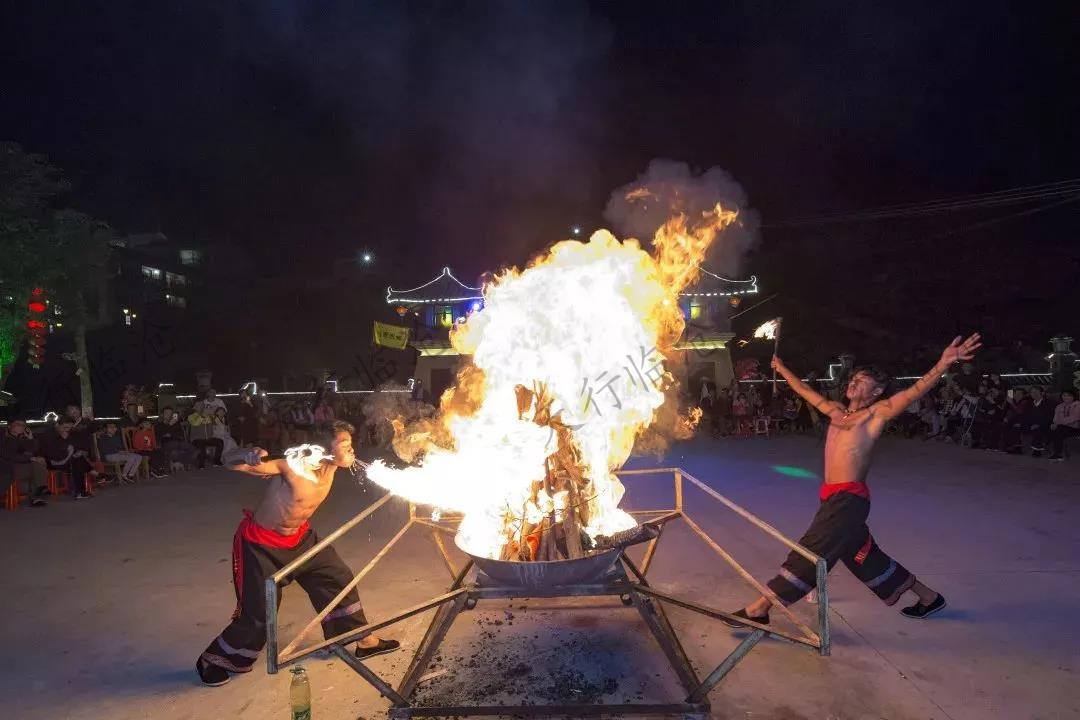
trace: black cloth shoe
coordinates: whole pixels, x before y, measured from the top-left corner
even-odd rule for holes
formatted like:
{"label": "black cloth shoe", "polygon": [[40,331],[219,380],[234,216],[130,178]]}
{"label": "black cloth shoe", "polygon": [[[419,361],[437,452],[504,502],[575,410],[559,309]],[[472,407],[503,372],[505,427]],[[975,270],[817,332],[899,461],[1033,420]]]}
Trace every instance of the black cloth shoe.
{"label": "black cloth shoe", "polygon": [[929,605],[924,605],[920,603],[901,609],[901,613],[906,617],[916,619],[924,619],[946,607],[946,601],[943,595],[939,593],[937,598]]}
{"label": "black cloth shoe", "polygon": [[34,497],[36,498],[31,499],[29,503],[29,507],[44,507],[48,505],[48,503],[39,497]]}
{"label": "black cloth shoe", "polygon": [[223,685],[231,679],[229,673],[223,668],[205,661],[200,658],[196,663],[196,667],[199,677],[205,685],[214,687]]}
{"label": "black cloth shoe", "polygon": [[400,643],[395,640],[390,640],[380,639],[379,643],[375,646],[368,648],[363,648],[358,645],[355,651],[355,656],[361,660],[396,651],[400,647]]}
{"label": "black cloth shoe", "polygon": [[[768,614],[760,617],[752,617],[747,615],[745,609],[741,609],[730,614],[736,617],[742,618],[764,625],[769,625],[769,618]],[[724,618],[719,618],[721,622],[733,628],[743,628],[748,627],[741,623]]]}
{"label": "black cloth shoe", "polygon": [[79,500],[88,499],[93,496],[85,492],[82,492],[75,494],[74,499]]}

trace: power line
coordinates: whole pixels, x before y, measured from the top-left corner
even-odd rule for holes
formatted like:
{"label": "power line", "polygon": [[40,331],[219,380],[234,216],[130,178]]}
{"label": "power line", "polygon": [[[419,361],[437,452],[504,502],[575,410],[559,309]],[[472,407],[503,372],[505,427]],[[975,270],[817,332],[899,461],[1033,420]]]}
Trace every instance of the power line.
{"label": "power line", "polygon": [[781,228],[863,221],[892,218],[926,216],[940,213],[980,209],[1005,205],[1025,203],[1080,194],[1080,179],[1069,180],[955,198],[887,206],[843,213],[834,213],[763,224],[763,227]]}

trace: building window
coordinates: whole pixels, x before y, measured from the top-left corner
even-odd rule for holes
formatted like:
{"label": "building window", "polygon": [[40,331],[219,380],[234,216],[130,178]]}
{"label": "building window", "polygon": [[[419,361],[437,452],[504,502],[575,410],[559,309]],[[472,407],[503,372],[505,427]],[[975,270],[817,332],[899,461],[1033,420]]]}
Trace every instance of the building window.
{"label": "building window", "polygon": [[442,328],[448,328],[452,326],[454,322],[454,317],[453,308],[450,306],[441,306],[436,309],[435,317],[436,325]]}
{"label": "building window", "polygon": [[200,264],[202,260],[202,253],[200,250],[192,249],[180,250],[180,260],[182,265],[189,266],[194,266]]}
{"label": "building window", "polygon": [[187,285],[185,275],[169,272],[165,272],[166,285],[171,288],[183,287]]}
{"label": "building window", "polygon": [[162,278],[162,269],[151,267],[143,265],[141,269],[143,276],[148,279],[159,280]]}
{"label": "building window", "polygon": [[171,307],[178,308],[186,308],[186,298],[177,295],[167,294],[166,299],[167,304]]}

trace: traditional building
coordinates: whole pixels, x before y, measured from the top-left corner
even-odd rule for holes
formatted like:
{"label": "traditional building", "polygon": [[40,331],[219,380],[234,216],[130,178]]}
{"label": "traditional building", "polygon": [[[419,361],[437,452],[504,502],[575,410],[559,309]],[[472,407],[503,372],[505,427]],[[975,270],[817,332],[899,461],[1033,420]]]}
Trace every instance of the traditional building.
{"label": "traditional building", "polygon": [[[418,353],[414,376],[428,390],[433,401],[452,384],[459,360],[458,354],[448,340],[451,327],[483,307],[482,289],[462,283],[447,267],[437,276],[425,284],[406,290],[387,287],[386,300],[403,322],[411,324],[413,332],[410,344]],[[683,338],[676,346],[679,356],[671,369],[692,393],[699,393],[702,380],[708,379],[720,385],[727,385],[734,376],[728,344],[734,336],[730,329],[730,316],[746,297],[758,294],[757,278],[753,276],[746,280],[729,280],[701,267],[701,278],[697,285],[682,294],[680,303],[688,325]]]}

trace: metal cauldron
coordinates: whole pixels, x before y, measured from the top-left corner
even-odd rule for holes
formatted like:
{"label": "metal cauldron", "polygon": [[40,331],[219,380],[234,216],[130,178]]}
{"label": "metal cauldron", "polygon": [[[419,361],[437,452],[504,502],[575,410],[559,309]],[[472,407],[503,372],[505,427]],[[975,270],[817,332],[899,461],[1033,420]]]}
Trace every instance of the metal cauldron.
{"label": "metal cauldron", "polygon": [[600,579],[610,571],[619,559],[620,549],[614,548],[580,558],[567,560],[522,562],[497,560],[472,554],[463,545],[459,534],[455,539],[457,546],[471,558],[479,569],[495,581],[508,586],[528,588],[538,588],[588,583]]}

